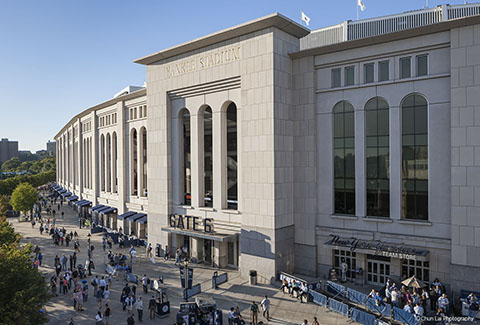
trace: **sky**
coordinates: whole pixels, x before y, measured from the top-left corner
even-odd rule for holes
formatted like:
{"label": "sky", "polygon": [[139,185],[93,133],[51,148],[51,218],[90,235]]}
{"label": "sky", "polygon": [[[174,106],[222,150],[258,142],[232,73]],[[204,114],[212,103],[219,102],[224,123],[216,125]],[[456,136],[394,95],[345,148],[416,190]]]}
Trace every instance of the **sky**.
{"label": "sky", "polygon": [[[268,0],[210,1],[114,0],[1,0],[0,8],[0,137],[19,141],[19,149],[35,151],[45,149],[47,143],[75,115],[88,108],[111,98],[117,92],[128,85],[142,85],[146,78],[146,68],[131,61],[169,47],[276,12],[280,13],[300,23],[301,9],[311,18],[309,29],[315,29],[336,24],[346,20],[356,20],[357,0],[316,1]],[[365,11],[360,13],[360,19],[368,18],[424,8],[427,0],[362,0],[366,7]],[[427,5],[431,8],[440,4],[464,4],[463,0],[436,1],[429,0]]]}

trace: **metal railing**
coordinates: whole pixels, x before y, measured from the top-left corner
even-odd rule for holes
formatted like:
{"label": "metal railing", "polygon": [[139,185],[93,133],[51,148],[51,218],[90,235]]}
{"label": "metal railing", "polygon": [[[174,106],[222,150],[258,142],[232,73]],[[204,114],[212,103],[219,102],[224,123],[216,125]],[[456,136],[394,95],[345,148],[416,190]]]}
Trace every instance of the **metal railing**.
{"label": "metal railing", "polygon": [[300,40],[300,48],[301,50],[333,44],[351,40],[361,39],[394,32],[438,23],[442,21],[456,19],[476,15],[480,15],[480,3],[456,5],[442,5],[434,8],[424,9],[397,14],[355,21],[346,21],[340,24],[315,30]]}
{"label": "metal railing", "polygon": [[448,18],[449,20],[454,19],[460,18],[477,15],[480,15],[480,3],[475,3],[477,4],[473,4],[457,5],[447,6]]}
{"label": "metal railing", "polygon": [[440,22],[442,19],[442,7],[437,7],[432,9],[428,9],[381,17],[370,19],[349,22],[348,27],[348,40],[352,40],[390,33],[402,30],[429,25]]}

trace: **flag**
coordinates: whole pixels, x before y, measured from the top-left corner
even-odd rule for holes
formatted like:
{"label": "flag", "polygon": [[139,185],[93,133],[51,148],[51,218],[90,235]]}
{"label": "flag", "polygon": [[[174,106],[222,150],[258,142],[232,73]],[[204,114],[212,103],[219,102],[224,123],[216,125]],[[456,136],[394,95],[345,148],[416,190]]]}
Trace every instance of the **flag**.
{"label": "flag", "polygon": [[310,17],[308,17],[302,10],[301,12],[301,20],[304,21],[307,26],[309,26]]}
{"label": "flag", "polygon": [[360,8],[362,12],[366,9],[366,7],[363,2],[362,0],[358,0],[357,4]]}

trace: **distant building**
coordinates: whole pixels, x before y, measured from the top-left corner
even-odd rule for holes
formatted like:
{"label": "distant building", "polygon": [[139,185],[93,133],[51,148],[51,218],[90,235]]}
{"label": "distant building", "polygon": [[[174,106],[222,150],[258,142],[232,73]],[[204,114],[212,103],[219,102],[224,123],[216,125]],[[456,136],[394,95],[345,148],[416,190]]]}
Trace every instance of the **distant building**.
{"label": "distant building", "polygon": [[56,149],[56,143],[55,141],[51,141],[49,140],[46,145],[46,150],[48,154],[48,155],[53,156],[55,155]]}
{"label": "distant building", "polygon": [[0,142],[0,162],[4,162],[12,158],[13,157],[18,157],[18,141],[9,141],[8,138],[2,138]]}

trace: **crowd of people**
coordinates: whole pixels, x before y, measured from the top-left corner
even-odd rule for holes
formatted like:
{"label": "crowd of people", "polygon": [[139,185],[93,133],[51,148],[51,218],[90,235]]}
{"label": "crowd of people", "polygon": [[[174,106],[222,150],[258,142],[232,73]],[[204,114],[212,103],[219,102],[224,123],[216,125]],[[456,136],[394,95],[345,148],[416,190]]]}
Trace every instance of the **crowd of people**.
{"label": "crowd of people", "polygon": [[[391,279],[387,279],[385,286],[382,290],[383,292],[372,289],[368,297],[375,299],[376,305],[381,307],[387,303],[399,308],[418,317],[427,316],[436,316],[440,318],[447,316],[462,316],[462,301],[458,295],[455,295],[453,300],[450,300],[447,294],[445,284],[444,286],[437,277],[429,287],[417,288],[418,287],[410,288],[404,285],[398,286]],[[473,293],[471,293],[464,301],[468,304],[469,316],[475,319],[478,310],[479,300]]]}

